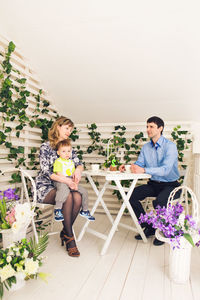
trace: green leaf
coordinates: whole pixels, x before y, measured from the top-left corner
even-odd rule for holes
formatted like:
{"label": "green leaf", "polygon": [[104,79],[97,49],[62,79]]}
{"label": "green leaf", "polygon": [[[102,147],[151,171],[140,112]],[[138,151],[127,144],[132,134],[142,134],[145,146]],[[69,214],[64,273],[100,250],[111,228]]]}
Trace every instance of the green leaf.
{"label": "green leaf", "polygon": [[1,131],[0,132],[0,144],[3,144],[5,141],[7,136]]}
{"label": "green leaf", "polygon": [[3,284],[0,280],[0,297],[2,300],[4,292],[3,289]]}
{"label": "green leaf", "polygon": [[6,149],[7,148],[11,148],[12,147],[12,143],[8,142],[5,142]]}
{"label": "green leaf", "polygon": [[16,46],[15,45],[12,41],[9,43],[8,49],[9,53],[14,52]]}
{"label": "green leaf", "polygon": [[6,127],[5,132],[6,133],[11,132],[12,128],[11,130],[11,127]]}
{"label": "green leaf", "polygon": [[23,129],[23,125],[21,123],[20,125],[16,126],[16,130],[22,130]]}
{"label": "green leaf", "polygon": [[11,175],[12,181],[10,182],[14,183],[17,182],[21,182],[21,175],[20,177],[19,173],[14,173]]}
{"label": "green leaf", "polygon": [[42,123],[39,119],[37,120],[36,121],[36,125],[39,127],[43,126],[42,125]]}
{"label": "green leaf", "polygon": [[7,77],[4,82],[4,85],[6,85],[10,87],[12,83],[12,82],[9,77]]}
{"label": "green leaf", "polygon": [[18,153],[24,153],[24,147],[20,146],[18,148]]}
{"label": "green leaf", "polygon": [[48,107],[50,105],[49,101],[45,100],[43,100],[43,105],[44,107]]}
{"label": "green leaf", "polygon": [[29,123],[29,124],[32,129],[35,125],[35,123],[32,119]]}
{"label": "green leaf", "polygon": [[46,233],[42,236],[39,236],[38,241],[38,243],[36,243],[35,238],[32,239],[31,237],[30,242],[31,252],[33,253],[33,257],[34,259],[38,257],[40,254],[46,250],[48,243],[48,233]]}
{"label": "green leaf", "polygon": [[8,224],[4,223],[3,222],[1,226],[3,230],[4,229],[9,229],[10,227]]}
{"label": "green leaf", "polygon": [[26,82],[26,78],[20,78],[22,79],[17,79],[17,82],[21,84],[25,84]]}
{"label": "green leaf", "polygon": [[195,245],[192,238],[190,234],[186,233],[183,234],[183,235],[188,242],[194,247]]}

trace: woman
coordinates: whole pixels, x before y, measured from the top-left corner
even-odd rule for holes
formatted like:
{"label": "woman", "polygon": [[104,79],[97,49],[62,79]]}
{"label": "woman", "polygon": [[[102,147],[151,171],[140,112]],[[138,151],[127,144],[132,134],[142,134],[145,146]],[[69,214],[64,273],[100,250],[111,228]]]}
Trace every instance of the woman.
{"label": "woman", "polygon": [[[53,173],[53,165],[54,161],[58,158],[56,147],[57,143],[68,138],[72,131],[74,126],[73,122],[69,119],[62,116],[57,119],[53,124],[49,131],[48,136],[49,141],[42,144],[40,148],[40,170],[38,175],[36,179],[37,197],[38,202],[49,204],[55,204],[56,189],[54,183],[54,181],[62,182],[67,184],[68,177],[57,175]],[[71,191],[67,197],[64,203],[62,208],[62,212],[64,217],[63,225],[63,229],[60,234],[62,245],[66,244],[66,249],[69,255],[75,257],[80,256],[80,253],[77,248],[73,235],[72,226],[79,212],[81,205],[82,200],[79,191]],[[72,150],[72,159],[75,165],[75,171],[73,174],[73,180],[78,184],[80,180],[83,169],[82,163],[79,160],[74,150]],[[65,194],[65,191],[62,192]]]}

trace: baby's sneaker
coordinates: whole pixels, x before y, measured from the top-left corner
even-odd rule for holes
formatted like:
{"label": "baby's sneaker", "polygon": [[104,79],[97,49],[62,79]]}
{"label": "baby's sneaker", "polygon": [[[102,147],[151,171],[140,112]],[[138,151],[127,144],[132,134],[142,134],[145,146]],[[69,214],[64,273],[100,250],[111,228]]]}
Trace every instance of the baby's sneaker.
{"label": "baby's sneaker", "polygon": [[95,221],[95,217],[93,215],[92,217],[89,210],[86,211],[82,210],[81,209],[80,214],[81,216],[88,219],[90,221]]}
{"label": "baby's sneaker", "polygon": [[64,219],[62,212],[62,210],[60,209],[54,209],[54,217],[55,221],[60,222],[58,221],[63,221]]}

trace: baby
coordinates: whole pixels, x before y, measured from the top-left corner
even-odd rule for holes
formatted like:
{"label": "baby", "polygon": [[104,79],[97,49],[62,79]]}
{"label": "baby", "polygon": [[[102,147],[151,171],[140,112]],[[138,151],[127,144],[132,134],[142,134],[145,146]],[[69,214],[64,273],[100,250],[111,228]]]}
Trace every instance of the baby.
{"label": "baby", "polygon": [[[75,166],[74,162],[71,158],[72,149],[70,140],[68,139],[66,140],[60,141],[57,145],[57,153],[59,156],[59,158],[55,160],[53,167],[53,172],[61,176],[66,176],[70,179],[68,184],[68,192],[70,193],[71,190],[76,190],[81,194],[82,198],[82,209],[80,212],[81,216],[86,218],[91,221],[94,221],[95,219],[90,213],[88,209],[88,194],[86,190],[81,186],[77,184],[73,181],[73,176],[72,176],[75,170]],[[62,207],[68,195],[68,194],[65,193],[64,197],[58,197],[56,196],[55,201],[56,202],[54,211],[54,215],[55,221],[62,221],[64,220],[62,212]],[[62,192],[62,186],[67,184],[66,183],[56,182],[55,180],[55,186],[56,184],[57,191],[56,195]],[[60,199],[64,199],[61,202]]]}

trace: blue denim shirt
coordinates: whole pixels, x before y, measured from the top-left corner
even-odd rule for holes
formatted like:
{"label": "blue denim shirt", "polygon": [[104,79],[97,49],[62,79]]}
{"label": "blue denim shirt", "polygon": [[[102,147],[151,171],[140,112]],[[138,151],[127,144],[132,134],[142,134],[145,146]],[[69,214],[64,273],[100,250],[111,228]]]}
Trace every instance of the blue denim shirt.
{"label": "blue denim shirt", "polygon": [[161,136],[155,145],[152,141],[145,144],[142,148],[138,160],[134,163],[137,165],[144,168],[146,173],[152,175],[151,180],[166,182],[170,182],[178,180],[180,176],[178,169],[178,153],[176,145],[172,142],[161,135]]}

